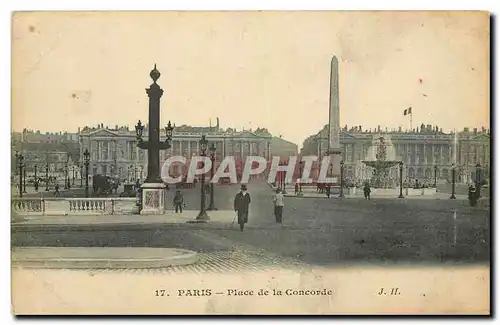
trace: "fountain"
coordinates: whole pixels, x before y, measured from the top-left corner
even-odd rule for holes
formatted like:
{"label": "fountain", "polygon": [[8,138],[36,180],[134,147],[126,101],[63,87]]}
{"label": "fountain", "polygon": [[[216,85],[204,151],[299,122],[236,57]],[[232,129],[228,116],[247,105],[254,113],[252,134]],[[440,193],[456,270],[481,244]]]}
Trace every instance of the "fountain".
{"label": "fountain", "polygon": [[396,166],[401,162],[396,157],[392,143],[389,137],[379,136],[374,138],[372,146],[369,149],[366,159],[361,162],[366,165],[373,168],[373,173],[371,179],[371,186],[375,188],[396,188],[397,184],[396,183],[397,177],[391,179],[389,171],[392,167]]}

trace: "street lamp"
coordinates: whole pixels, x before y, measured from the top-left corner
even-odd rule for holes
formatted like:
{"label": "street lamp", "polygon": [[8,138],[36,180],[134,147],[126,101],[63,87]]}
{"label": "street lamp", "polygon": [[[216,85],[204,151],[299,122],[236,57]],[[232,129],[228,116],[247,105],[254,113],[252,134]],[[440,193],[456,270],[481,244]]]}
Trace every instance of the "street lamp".
{"label": "street lamp", "polygon": [[343,189],[344,185],[344,162],[343,159],[340,163],[340,193],[339,197],[342,198],[344,197]]}
{"label": "street lamp", "polygon": [[476,181],[475,179],[476,185],[476,197],[479,198],[481,197],[481,167],[479,163],[477,163],[476,166]]}
{"label": "street lamp", "polygon": [[80,162],[79,166],[80,168],[80,181],[81,179],[80,184],[81,182],[80,186],[82,189],[83,185],[83,166]]}
{"label": "street lamp", "polygon": [[455,180],[456,168],[455,164],[452,164],[452,193],[450,199],[456,199],[455,192]]}
{"label": "street lamp", "polygon": [[37,177],[37,165],[34,165],[34,186],[36,191],[38,192]]}
{"label": "street lamp", "polygon": [[170,120],[165,128],[166,136],[166,141],[164,142],[170,142],[172,139],[173,129]]}
{"label": "street lamp", "polygon": [[300,175],[299,190],[300,195],[302,192],[303,173],[304,163],[304,161],[301,161],[300,164]]}
{"label": "street lamp", "polygon": [[400,179],[400,193],[398,198],[404,198],[403,193],[403,163],[401,160],[399,163]]}
{"label": "street lamp", "polygon": [[287,172],[286,170],[282,172],[283,182],[282,194],[285,194],[283,195],[287,194],[286,189],[286,183],[287,179],[286,176]]}
{"label": "street lamp", "polygon": [[[206,212],[205,203],[205,187],[204,189],[205,181],[205,176],[206,175],[202,174],[201,181],[201,205],[199,214],[196,218],[196,220],[202,221],[206,221],[210,219]],[[202,157],[205,157],[206,155],[207,146],[208,142],[203,134],[199,142],[201,153],[200,153]],[[204,161],[203,163],[203,169],[204,167]]]}
{"label": "street lamp", "polygon": [[66,161],[64,169],[65,176],[64,181],[64,189],[68,189],[68,182],[69,184],[68,177],[68,166]]}
{"label": "street lamp", "polygon": [[17,167],[19,170],[19,193],[21,199],[23,196],[23,161],[24,157],[16,151],[15,155],[17,166]]}
{"label": "street lamp", "polygon": [[85,173],[85,197],[88,198],[89,196],[89,183],[88,185],[89,177],[89,172],[90,154],[88,150],[89,149],[85,149],[84,154],[83,152],[84,157]]}
{"label": "street lamp", "polygon": [[45,191],[49,191],[49,177],[48,175],[49,165],[47,161],[45,168],[46,185],[46,187]]}
{"label": "street lamp", "polygon": [[27,167],[25,163],[23,161],[22,165],[23,171],[23,193],[27,193],[26,186],[26,173],[27,175],[26,167]]}
{"label": "street lamp", "polygon": [[213,180],[214,176],[216,153],[216,148],[214,143],[213,141],[209,149],[210,150],[211,166],[211,174],[210,195],[210,202],[209,206],[207,210],[212,211],[214,211],[219,210],[215,207],[214,198],[214,184]]}
{"label": "street lamp", "polygon": [[135,125],[136,133],[136,138],[138,142],[142,142],[143,141],[142,138],[144,126],[140,120],[139,120],[136,126]]}
{"label": "street lamp", "polygon": [[434,167],[434,189],[435,187],[437,191],[437,170],[438,168],[436,164]]}

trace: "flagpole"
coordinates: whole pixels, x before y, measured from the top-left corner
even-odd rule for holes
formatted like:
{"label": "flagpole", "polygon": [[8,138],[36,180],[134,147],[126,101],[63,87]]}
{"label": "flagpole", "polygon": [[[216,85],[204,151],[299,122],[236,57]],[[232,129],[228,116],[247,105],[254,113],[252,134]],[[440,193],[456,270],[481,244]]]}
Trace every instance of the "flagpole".
{"label": "flagpole", "polygon": [[412,128],[412,115],[411,111],[409,115],[410,117],[410,131],[414,130]]}

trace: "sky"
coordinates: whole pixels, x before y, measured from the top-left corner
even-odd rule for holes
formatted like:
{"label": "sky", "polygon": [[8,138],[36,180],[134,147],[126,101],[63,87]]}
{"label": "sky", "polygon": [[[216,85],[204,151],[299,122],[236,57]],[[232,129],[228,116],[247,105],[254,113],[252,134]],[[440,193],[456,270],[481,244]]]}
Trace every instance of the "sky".
{"label": "sky", "polygon": [[161,101],[161,122],[163,126],[170,120],[177,125],[208,125],[219,117],[221,126],[242,129],[265,127],[272,133],[300,145],[306,137],[317,132],[328,122],[330,63],[333,54],[339,59],[340,105],[340,125],[361,125],[365,128],[409,128],[409,119],[403,115],[403,110],[412,106],[414,127],[422,123],[437,125],[445,131],[467,127],[490,128],[489,106],[489,15],[477,12],[215,12],[45,13],[17,13],[13,18],[12,45],[12,129],[18,131],[27,128],[44,132],[63,131],[76,132],[79,127],[103,123],[108,126],[136,124],[138,119],[148,121],[148,99],[145,90],[151,83],[149,73],[155,63],[162,74],[158,82],[165,91]]}

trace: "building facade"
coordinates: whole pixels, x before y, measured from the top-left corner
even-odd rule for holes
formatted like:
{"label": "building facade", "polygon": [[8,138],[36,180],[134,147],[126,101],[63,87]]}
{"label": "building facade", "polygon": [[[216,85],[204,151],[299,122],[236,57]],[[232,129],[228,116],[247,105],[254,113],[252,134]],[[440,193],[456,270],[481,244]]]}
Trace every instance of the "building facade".
{"label": "building facade", "polygon": [[15,156],[16,153],[23,155],[27,178],[33,176],[37,170],[37,176],[44,177],[46,173],[46,167],[48,175],[62,180],[67,174],[71,179],[75,174],[75,178],[79,178],[81,167],[78,165],[80,152],[77,134],[64,132],[53,133],[28,130],[26,129],[21,132],[13,132],[11,138],[11,173],[18,174],[18,169]]}
{"label": "building facade", "polygon": [[[230,128],[223,130],[219,126],[197,127],[183,125],[174,127],[172,139],[172,148],[160,151],[160,166],[170,156],[183,156],[187,158],[186,166],[179,164],[172,166],[171,175],[187,174],[190,157],[200,155],[199,141],[204,134],[210,145],[214,143],[216,148],[215,161],[216,168],[224,156],[234,156],[236,161],[237,169],[242,167],[247,156],[256,155],[269,159],[272,154],[271,142],[272,136],[265,128],[237,131]],[[101,124],[96,127],[85,127],[79,130],[80,155],[82,156],[85,149],[89,149],[90,155],[89,175],[101,174],[112,176],[125,180],[145,179],[147,171],[147,151],[137,148],[136,131],[125,126],[110,128]],[[143,129],[143,140],[147,141],[148,134],[147,125]],[[160,133],[160,141],[165,141],[166,137],[164,128]]]}
{"label": "building facade", "polygon": [[[394,159],[404,163],[404,179],[410,182],[417,180],[422,183],[433,183],[435,175],[439,181],[451,181],[452,169],[455,165],[457,183],[474,183],[477,163],[481,166],[481,177],[488,180],[490,176],[490,131],[483,128],[481,130],[465,128],[461,131],[454,133],[445,133],[436,126],[422,124],[419,128],[410,132],[401,130],[383,130],[379,127],[373,130],[363,130],[360,126],[348,128],[347,126],[341,129],[340,139],[343,158],[345,165],[345,177],[352,180],[367,179],[367,168],[361,161],[366,160],[371,160],[371,149],[375,140],[380,136],[390,140],[389,145],[394,153]],[[301,155],[316,155],[322,158],[328,149],[328,124],[321,131],[307,138],[304,142],[301,151]],[[395,168],[392,172],[391,177],[400,179]]]}
{"label": "building facade", "polygon": [[273,136],[271,140],[271,145],[273,156],[277,156],[280,157],[280,160],[285,160],[289,158],[291,156],[297,156],[299,151],[298,149],[298,145],[289,141],[286,140],[281,137],[279,137]]}

